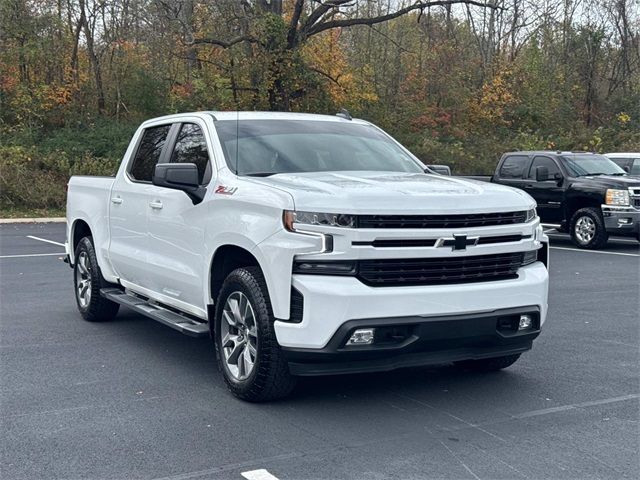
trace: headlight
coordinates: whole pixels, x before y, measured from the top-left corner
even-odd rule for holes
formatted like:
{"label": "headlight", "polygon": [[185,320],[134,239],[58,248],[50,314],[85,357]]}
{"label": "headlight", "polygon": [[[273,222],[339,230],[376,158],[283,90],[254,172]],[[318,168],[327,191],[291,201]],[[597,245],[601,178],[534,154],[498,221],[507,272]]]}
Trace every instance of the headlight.
{"label": "headlight", "polygon": [[627,190],[611,189],[607,189],[606,193],[605,202],[608,205],[629,206],[629,193]]}
{"label": "headlight", "polygon": [[283,220],[285,228],[290,231],[295,231],[297,230],[294,224],[309,225],[314,225],[349,228],[354,228],[356,225],[356,215],[351,215],[327,213],[310,212],[294,211],[284,210]]}
{"label": "headlight", "polygon": [[536,218],[537,216],[537,212],[535,206],[534,208],[527,210],[526,215],[525,223],[526,223]]}

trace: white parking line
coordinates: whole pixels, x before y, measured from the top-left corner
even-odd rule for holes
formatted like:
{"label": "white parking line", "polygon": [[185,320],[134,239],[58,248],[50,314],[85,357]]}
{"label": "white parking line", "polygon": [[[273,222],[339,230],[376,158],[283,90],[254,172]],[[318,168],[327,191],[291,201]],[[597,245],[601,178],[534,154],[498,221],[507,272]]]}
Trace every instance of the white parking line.
{"label": "white parking line", "polygon": [[4,255],[0,256],[0,259],[5,258],[15,258],[32,257],[53,256],[63,256],[67,254],[63,252],[64,253],[48,253],[28,254],[6,255]]}
{"label": "white parking line", "polygon": [[64,243],[62,243],[46,239],[29,235],[26,236],[26,237],[31,239],[39,241],[56,245],[64,247],[65,246]]}
{"label": "white parking line", "polygon": [[241,472],[241,475],[245,478],[249,480],[278,480],[278,478],[274,476],[265,469],[260,469],[258,470],[254,470],[245,472]]}
{"label": "white parking line", "polygon": [[640,257],[640,254],[635,254],[619,252],[614,252],[594,250],[587,250],[574,248],[560,247],[549,247],[552,249],[572,251],[587,253],[604,254],[624,256]]}

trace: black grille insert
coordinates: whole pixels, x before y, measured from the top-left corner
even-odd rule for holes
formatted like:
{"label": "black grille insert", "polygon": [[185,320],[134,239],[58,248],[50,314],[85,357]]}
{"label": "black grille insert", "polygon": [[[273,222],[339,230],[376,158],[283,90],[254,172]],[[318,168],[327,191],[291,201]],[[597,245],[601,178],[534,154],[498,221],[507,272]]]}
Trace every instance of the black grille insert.
{"label": "black grille insert", "polygon": [[292,287],[291,292],[290,313],[289,322],[294,323],[299,323],[303,320],[304,303],[304,299],[302,293],[297,290],[296,288]]}
{"label": "black grille insert", "polygon": [[451,284],[512,279],[517,277],[517,271],[524,263],[524,252],[504,254],[443,258],[394,259],[362,260],[358,262],[358,278],[364,283],[371,286],[401,286]]}
{"label": "black grille insert", "polygon": [[456,228],[490,226],[505,225],[525,223],[527,211],[517,211],[515,212],[487,213],[483,214],[445,215],[362,215],[358,217],[358,227],[375,229],[388,228],[402,229],[403,228]]}

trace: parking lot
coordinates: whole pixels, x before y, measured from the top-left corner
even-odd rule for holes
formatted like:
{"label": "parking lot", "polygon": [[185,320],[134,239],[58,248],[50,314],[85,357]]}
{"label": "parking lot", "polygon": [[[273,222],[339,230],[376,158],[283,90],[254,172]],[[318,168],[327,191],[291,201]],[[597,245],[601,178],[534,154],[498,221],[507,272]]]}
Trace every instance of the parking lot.
{"label": "parking lot", "polygon": [[577,251],[564,234],[552,234],[550,305],[548,320],[532,351],[506,371],[488,374],[466,373],[449,366],[365,375],[304,379],[289,399],[268,404],[246,404],[229,395],[216,368],[212,345],[205,339],[195,340],[124,309],[112,323],[86,323],[77,314],[72,285],[72,272],[62,260],[65,224],[17,224],[0,226],[0,320],[1,479],[78,478],[223,479],[396,479],[431,478],[462,479],[532,479],[639,478],[640,348],[640,250],[637,241],[615,238],[604,252]]}

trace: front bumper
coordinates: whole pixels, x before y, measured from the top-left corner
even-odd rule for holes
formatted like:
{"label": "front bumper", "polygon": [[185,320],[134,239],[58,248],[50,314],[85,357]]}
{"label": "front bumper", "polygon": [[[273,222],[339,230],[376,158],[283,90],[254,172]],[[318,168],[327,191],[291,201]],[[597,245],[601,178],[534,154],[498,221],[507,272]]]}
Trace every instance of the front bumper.
{"label": "front bumper", "polygon": [[640,232],[640,210],[638,210],[633,207],[617,207],[606,205],[602,205],[602,211],[607,232],[618,235],[633,235],[637,236]]}
{"label": "front bumper", "polygon": [[418,317],[424,319],[447,316],[474,314],[533,305],[539,309],[540,325],[544,323],[547,311],[548,277],[547,269],[541,261],[519,269],[517,279],[464,284],[398,287],[369,287],[353,277],[324,276],[320,275],[293,275],[293,287],[302,294],[302,320],[298,323],[277,320],[274,324],[277,339],[281,347],[309,349],[323,349],[342,325],[351,320],[379,318]]}
{"label": "front bumper", "polygon": [[[342,325],[323,349],[283,348],[292,375],[306,376],[386,371],[398,368],[421,366],[464,360],[489,358],[522,353],[530,349],[533,341],[540,333],[540,310],[536,305],[482,313],[450,316],[381,318],[349,321]],[[345,346],[347,340],[356,328],[376,328],[376,341],[374,345]],[[532,329],[517,331],[520,314],[530,314],[534,320]]]}

